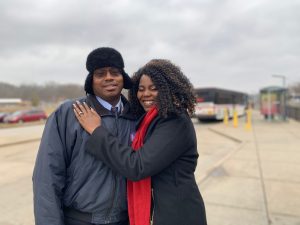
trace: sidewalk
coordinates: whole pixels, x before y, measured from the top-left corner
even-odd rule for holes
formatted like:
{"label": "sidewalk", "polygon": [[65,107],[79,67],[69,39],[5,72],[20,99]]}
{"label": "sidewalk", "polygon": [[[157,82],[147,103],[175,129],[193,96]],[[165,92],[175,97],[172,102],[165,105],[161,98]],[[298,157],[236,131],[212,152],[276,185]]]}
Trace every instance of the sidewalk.
{"label": "sidewalk", "polygon": [[[199,145],[200,154],[198,164],[197,182],[206,205],[208,225],[300,225],[300,123],[292,120],[286,123],[277,121],[273,122],[264,121],[258,113],[254,111],[252,128],[249,132],[244,127],[245,118],[239,118],[239,128],[234,128],[231,120],[227,126],[222,123],[195,124]],[[18,128],[0,129],[0,144],[7,146],[2,148],[0,157],[1,164],[0,171],[2,175],[2,185],[0,189],[1,207],[3,218],[0,219],[0,224],[33,224],[32,201],[32,187],[31,178],[35,157],[39,142],[33,142],[40,139],[43,129],[43,125]],[[10,145],[16,142],[25,142],[21,145]],[[26,144],[27,139],[32,141]]]}
{"label": "sidewalk", "polygon": [[20,127],[17,127],[0,129],[0,147],[2,147],[17,144],[28,143],[26,142],[36,141],[40,140],[43,132],[44,126],[44,124],[38,124],[36,125]]}
{"label": "sidewalk", "polygon": [[210,130],[242,143],[236,149],[232,149],[231,153],[218,165],[212,170],[208,176],[198,181],[206,206],[209,225],[225,225],[229,224],[246,225],[300,225],[300,123],[293,120],[286,122],[282,122],[276,121],[272,122],[264,121],[260,113],[253,111],[253,117],[252,130],[245,130],[245,118],[239,118],[239,126],[234,128],[231,120],[227,126],[221,123]]}

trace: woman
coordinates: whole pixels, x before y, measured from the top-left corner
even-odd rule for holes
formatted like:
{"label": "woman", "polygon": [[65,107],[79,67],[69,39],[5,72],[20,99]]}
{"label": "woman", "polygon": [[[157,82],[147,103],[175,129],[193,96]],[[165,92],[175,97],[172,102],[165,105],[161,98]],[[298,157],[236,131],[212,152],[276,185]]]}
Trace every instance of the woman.
{"label": "woman", "polygon": [[74,110],[77,118],[83,127],[91,136],[88,141],[86,151],[105,163],[113,170],[128,178],[128,206],[130,225],[149,225],[150,221],[155,225],[206,225],[206,217],[204,204],[196,183],[194,175],[198,157],[195,131],[188,113],[192,114],[194,110],[195,98],[192,85],[179,68],[167,60],[156,59],[151,61],[137,71],[133,77],[133,87],[128,94],[134,113],[141,117],[136,134],[131,147],[120,145],[117,139],[101,126],[101,120],[94,110],[85,105],[75,105]]}

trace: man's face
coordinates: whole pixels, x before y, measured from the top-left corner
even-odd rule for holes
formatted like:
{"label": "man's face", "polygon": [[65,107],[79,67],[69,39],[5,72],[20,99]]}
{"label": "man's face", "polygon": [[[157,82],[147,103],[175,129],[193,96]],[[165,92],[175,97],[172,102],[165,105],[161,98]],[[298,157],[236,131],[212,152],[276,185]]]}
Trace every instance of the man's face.
{"label": "man's face", "polygon": [[95,95],[105,100],[111,104],[114,105],[118,102],[121,92],[123,88],[123,77],[121,73],[117,68],[111,67],[103,67],[105,68],[96,69],[93,74],[93,90]]}

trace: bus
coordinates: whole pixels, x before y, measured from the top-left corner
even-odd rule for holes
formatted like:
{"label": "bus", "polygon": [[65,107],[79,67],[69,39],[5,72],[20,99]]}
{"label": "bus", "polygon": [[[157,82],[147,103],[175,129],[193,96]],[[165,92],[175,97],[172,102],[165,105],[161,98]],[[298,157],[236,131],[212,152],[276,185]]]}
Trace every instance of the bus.
{"label": "bus", "polygon": [[229,118],[232,118],[234,110],[235,109],[238,115],[241,116],[245,114],[245,110],[247,106],[248,99],[248,95],[245,93],[231,90],[227,90],[218,88],[196,88],[194,90],[196,97],[196,101],[194,117],[196,117],[199,121],[204,120],[223,120],[225,115],[225,110],[227,110]]}

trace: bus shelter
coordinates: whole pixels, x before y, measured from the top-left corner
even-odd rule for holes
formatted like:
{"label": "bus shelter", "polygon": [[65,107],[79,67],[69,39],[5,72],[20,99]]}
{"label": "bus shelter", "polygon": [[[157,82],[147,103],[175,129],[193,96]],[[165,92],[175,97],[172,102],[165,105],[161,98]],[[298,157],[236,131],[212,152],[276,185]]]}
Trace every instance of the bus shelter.
{"label": "bus shelter", "polygon": [[265,119],[272,120],[277,117],[278,118],[284,120],[286,120],[286,97],[287,89],[282,87],[272,86],[260,89],[260,111],[262,115],[263,115]]}

